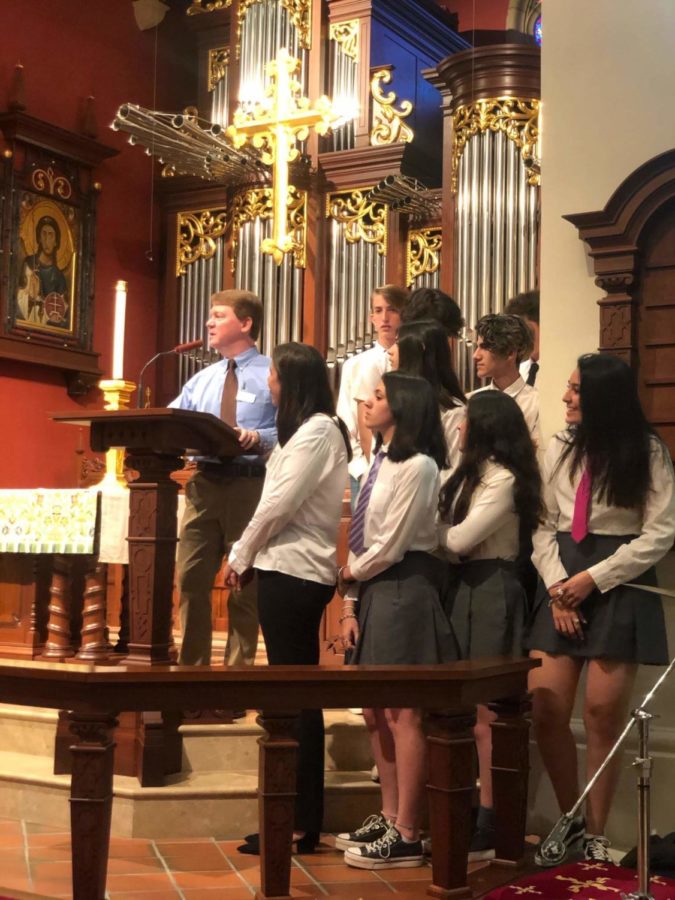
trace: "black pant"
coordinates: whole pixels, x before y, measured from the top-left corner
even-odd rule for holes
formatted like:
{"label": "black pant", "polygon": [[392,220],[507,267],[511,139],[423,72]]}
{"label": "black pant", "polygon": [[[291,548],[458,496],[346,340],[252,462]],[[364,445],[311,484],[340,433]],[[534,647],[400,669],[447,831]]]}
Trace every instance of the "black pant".
{"label": "black pant", "polygon": [[[259,618],[267,651],[268,660],[271,665],[317,665],[319,661],[319,626],[324,609],[334,594],[334,586],[328,586],[277,572],[258,570],[258,600]],[[321,832],[323,814],[324,758],[324,727],[322,710],[302,710],[300,717],[297,737],[299,744],[295,827],[296,831]]]}

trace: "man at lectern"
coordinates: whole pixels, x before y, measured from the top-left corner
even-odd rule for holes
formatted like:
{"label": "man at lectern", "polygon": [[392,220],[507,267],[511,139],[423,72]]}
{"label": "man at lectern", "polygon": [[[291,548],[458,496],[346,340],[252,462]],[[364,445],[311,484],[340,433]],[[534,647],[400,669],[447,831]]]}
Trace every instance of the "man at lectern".
{"label": "man at lectern", "polygon": [[[219,352],[224,358],[193,375],[170,407],[213,413],[237,430],[242,451],[241,455],[230,459],[198,459],[196,472],[186,486],[186,508],[180,530],[177,565],[183,638],[179,662],[186,665],[209,664],[211,659],[212,633],[211,591],[215,576],[231,544],[238,539],[254,512],[260,498],[265,471],[264,459],[276,442],[275,412],[267,382],[271,359],[260,353],[255,345],[262,321],[262,304],[258,297],[248,291],[224,290],[211,296],[210,316],[206,323],[209,347]],[[258,636],[257,588],[255,579],[239,591],[231,591],[228,603],[228,636],[225,657],[229,664],[254,664]]]}

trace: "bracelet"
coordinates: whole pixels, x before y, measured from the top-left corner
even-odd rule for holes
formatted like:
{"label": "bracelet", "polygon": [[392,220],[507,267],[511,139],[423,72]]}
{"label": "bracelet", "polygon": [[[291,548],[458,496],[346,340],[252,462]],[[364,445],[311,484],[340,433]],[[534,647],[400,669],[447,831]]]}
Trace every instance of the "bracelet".
{"label": "bracelet", "polygon": [[352,583],[356,581],[354,578],[346,579],[343,576],[343,572],[346,567],[345,565],[338,567],[336,575],[338,581],[342,581],[345,583]]}
{"label": "bracelet", "polygon": [[357,617],[352,611],[351,613],[347,613],[338,618],[338,623],[341,624],[346,620],[351,619],[358,619],[358,615]]}

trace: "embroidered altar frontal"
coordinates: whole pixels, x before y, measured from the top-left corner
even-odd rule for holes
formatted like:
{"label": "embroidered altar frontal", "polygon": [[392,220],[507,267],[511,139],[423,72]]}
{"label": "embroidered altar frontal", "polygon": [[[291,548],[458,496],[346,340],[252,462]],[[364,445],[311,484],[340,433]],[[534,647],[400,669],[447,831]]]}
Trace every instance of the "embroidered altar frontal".
{"label": "embroidered altar frontal", "polygon": [[97,530],[98,492],[81,489],[36,489],[22,490],[2,489],[0,493],[0,553],[65,554],[91,554],[95,552]]}
{"label": "embroidered altar frontal", "polygon": [[[600,863],[580,862],[541,871],[518,882],[498,888],[487,895],[485,900],[513,900],[520,897],[538,897],[542,900],[558,900],[558,898],[585,900],[596,900],[618,898],[638,891],[638,876],[635,870]],[[675,881],[655,874],[650,881],[650,892],[655,900],[675,900]]]}

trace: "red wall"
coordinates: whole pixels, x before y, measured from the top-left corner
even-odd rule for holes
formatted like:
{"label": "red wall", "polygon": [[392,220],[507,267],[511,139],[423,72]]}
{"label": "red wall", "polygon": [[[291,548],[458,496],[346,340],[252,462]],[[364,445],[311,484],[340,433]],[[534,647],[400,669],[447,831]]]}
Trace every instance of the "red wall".
{"label": "red wall", "polygon": [[459,18],[458,31],[465,33],[472,30],[505,30],[508,7],[508,0],[437,0],[440,6],[458,14]]}
{"label": "red wall", "polygon": [[[159,281],[158,210],[154,208],[154,234],[151,242],[151,162],[141,149],[129,147],[124,136],[107,128],[118,106],[127,99],[152,107],[156,32],[157,36],[157,107],[182,108],[191,98],[191,87],[183,69],[189,44],[185,36],[183,15],[172,11],[158,30],[140,32],[136,26],[131,0],[2,0],[0,7],[0,109],[4,107],[16,62],[24,65],[27,113],[68,129],[77,130],[79,109],[87,95],[95,96],[100,141],[121,151],[95,171],[103,187],[97,207],[94,350],[100,353],[99,365],[107,375],[111,366],[114,286],[118,278],[128,281],[125,376],[136,382],[140,367],[156,350]],[[51,411],[102,407],[101,393],[95,389],[80,402],[69,399],[60,371],[0,359],[0,487],[75,486],[75,449],[82,438],[75,427],[53,424],[46,414]]]}

